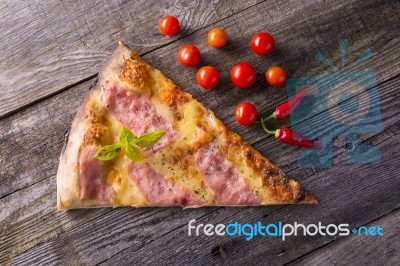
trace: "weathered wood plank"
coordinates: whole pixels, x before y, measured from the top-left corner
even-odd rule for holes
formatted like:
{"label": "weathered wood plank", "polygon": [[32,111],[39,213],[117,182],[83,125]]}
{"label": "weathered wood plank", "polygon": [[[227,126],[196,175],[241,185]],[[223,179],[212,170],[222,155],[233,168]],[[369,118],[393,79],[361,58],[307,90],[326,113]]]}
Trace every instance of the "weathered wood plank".
{"label": "weathered wood plank", "polygon": [[[305,186],[310,188],[320,202],[317,206],[286,206],[278,212],[268,213],[269,209],[257,208],[245,208],[244,211],[227,219],[225,214],[214,218],[207,216],[197,222],[204,223],[210,222],[214,224],[238,221],[242,223],[259,221],[274,222],[291,222],[296,221],[306,224],[320,222],[324,224],[333,223],[348,223],[354,227],[362,225],[395,209],[400,207],[400,194],[396,192],[400,182],[397,177],[397,169],[400,165],[400,161],[392,159],[396,152],[391,148],[400,146],[399,135],[400,131],[399,120],[396,118],[391,120],[391,126],[387,124],[388,136],[379,133],[365,141],[372,144],[380,149],[382,153],[382,161],[378,164],[357,166],[349,165],[343,159],[346,155],[345,143],[338,145],[335,156],[342,160],[335,167],[326,170],[298,169],[290,173],[300,179]],[[216,237],[187,237],[187,226],[157,240],[146,247],[137,251],[131,247],[108,260],[104,263],[112,265],[124,261],[131,263],[145,262],[149,264],[177,263],[183,262],[199,264],[222,263],[243,264],[250,261],[254,264],[264,265],[267,260],[270,264],[277,265],[289,262],[295,258],[335,239],[336,238],[317,236],[312,238],[298,237],[289,239],[283,243],[280,239],[259,237],[247,242],[242,238]],[[398,97],[390,103],[384,102],[389,108],[393,108],[393,103],[399,101]],[[263,218],[264,213],[268,214],[267,219]],[[135,256],[128,256],[134,252]],[[275,154],[273,149],[270,154]],[[176,246],[177,241],[180,245]]]}
{"label": "weathered wood plank", "polygon": [[[0,51],[0,98],[2,102],[0,109],[0,117],[4,116],[46,96],[58,91],[71,84],[97,73],[115,48],[119,39],[124,39],[140,53],[148,52],[174,41],[201,28],[238,12],[255,4],[260,1],[216,1],[211,3],[202,1],[177,1],[173,2],[155,1],[84,1],[69,3],[53,0],[44,2],[26,1],[1,1],[0,6]],[[181,20],[182,30],[178,36],[172,38],[164,37],[158,32],[158,21],[164,14],[174,14]]]}
{"label": "weathered wood plank", "polygon": [[[208,108],[215,111],[218,116],[234,130],[240,132],[245,139],[253,143],[263,139],[265,135],[257,125],[245,129],[236,123],[232,114],[235,106],[240,101],[247,100],[255,103],[261,114],[265,115],[273,110],[277,103],[284,101],[286,94],[284,90],[267,87],[262,76],[263,71],[270,65],[278,64],[287,68],[290,77],[298,77],[329,73],[328,68],[314,58],[316,51],[321,50],[332,60],[335,65],[340,65],[340,52],[336,38],[349,38],[349,47],[347,52],[348,62],[353,62],[366,50],[371,48],[374,54],[372,58],[355,67],[344,66],[340,71],[358,70],[368,68],[376,70],[379,82],[397,76],[400,71],[400,39],[395,29],[400,23],[400,17],[389,10],[394,6],[384,6],[382,11],[372,11],[381,7],[376,4],[361,5],[347,2],[343,3],[335,2],[335,6],[346,5],[336,9],[327,8],[321,11],[322,15],[315,10],[313,5],[307,2],[300,6],[302,15],[299,19],[294,11],[285,17],[280,16],[278,11],[273,12],[280,7],[263,3],[242,12],[236,16],[223,20],[221,24],[233,38],[228,46],[222,53],[209,48],[203,39],[209,27],[152,53],[145,55],[144,59],[163,71],[179,85],[191,93]],[[214,90],[206,92],[198,88],[194,77],[197,69],[177,67],[176,69],[168,66],[174,65],[176,59],[170,56],[168,51],[177,50],[179,46],[188,42],[198,43],[200,49],[203,53],[203,64],[213,65],[222,71],[222,83]],[[240,90],[233,87],[229,80],[230,67],[235,63],[240,61],[247,61],[255,65],[260,75],[255,86],[249,90]],[[248,48],[248,43],[253,33],[265,29],[271,30],[277,40],[278,51],[267,58],[254,56]],[[332,18],[343,16],[346,11],[348,25]],[[380,36],[379,43],[371,43],[372,36]],[[361,15],[363,20],[375,21],[375,24],[369,23],[359,23]],[[238,26],[238,21],[252,30],[247,31]],[[289,4],[282,9],[296,10],[296,7]],[[331,39],[321,41],[326,36],[335,36]],[[259,14],[269,14],[273,15],[260,17]],[[381,13],[389,14],[385,18]],[[349,23],[354,29],[348,29]],[[310,27],[314,32],[310,35]],[[281,24],[287,26],[281,28]]]}
{"label": "weathered wood plank", "polygon": [[[392,161],[393,165],[384,165],[385,170],[390,167],[390,171],[383,182],[380,178],[368,179],[369,184],[355,185],[363,182],[365,172],[379,172],[383,170],[373,170],[369,167],[362,167],[352,171],[350,167],[341,166],[340,170],[336,169],[332,171],[318,173],[312,177],[313,188],[318,187],[318,195],[325,200],[314,208],[302,206],[287,206],[275,213],[268,215],[267,219],[263,219],[263,214],[269,210],[248,209],[228,219],[224,216],[207,218],[198,220],[197,224],[210,222],[214,224],[222,223],[226,224],[237,221],[243,224],[247,222],[252,223],[261,220],[267,222],[290,222],[295,221],[307,224],[320,221],[324,224],[333,223],[349,223],[353,226],[359,226],[375,216],[379,216],[398,206],[400,198],[392,188],[400,185],[399,181],[394,178],[396,169],[399,165]],[[105,265],[114,265],[124,261],[131,263],[145,263],[159,266],[163,263],[172,263],[184,262],[193,264],[226,263],[238,265],[245,264],[251,261],[252,264],[263,265],[267,262],[271,265],[280,265],[288,262],[300,255],[306,253],[334,239],[330,237],[315,237],[311,238],[299,237],[289,239],[284,242],[280,239],[259,237],[247,242],[243,238],[215,237],[187,237],[187,226],[152,243],[138,252],[130,248],[105,261]],[[352,175],[352,181],[347,180],[349,170]],[[332,175],[343,176],[343,178],[332,179]],[[386,189],[387,194],[382,196],[381,189]],[[379,197],[380,201],[373,201],[369,199]],[[327,183],[326,176],[331,176],[331,180]],[[388,147],[395,143],[387,143]],[[135,256],[128,256],[134,252]],[[375,187],[378,183],[381,188]],[[181,244],[176,246],[177,241]]]}
{"label": "weathered wood plank", "polygon": [[[341,164],[336,168],[320,172],[305,181],[318,189],[317,197],[324,200],[317,206],[284,206],[237,208],[221,208],[202,218],[194,216],[207,209],[184,211],[176,210],[171,213],[169,209],[151,209],[141,211],[146,215],[165,215],[151,225],[144,223],[139,210],[129,210],[125,209],[115,210],[94,221],[69,232],[61,234],[56,238],[35,247],[15,258],[14,264],[29,264],[35,261],[39,263],[54,264],[59,261],[66,263],[79,262],[93,264],[103,261],[111,265],[126,263],[132,264],[137,263],[156,265],[175,264],[215,264],[230,263],[239,265],[250,261],[254,264],[264,265],[266,261],[273,265],[279,265],[285,263],[335,239],[334,237],[289,237],[284,243],[280,238],[257,237],[250,241],[245,241],[243,237],[225,237],[187,236],[187,224],[189,220],[196,219],[198,223],[228,223],[237,221],[241,223],[260,221],[267,222],[290,222],[295,221],[306,224],[320,221],[324,224],[331,223],[348,223],[352,226],[357,227],[398,207],[400,198],[395,192],[400,183],[395,175],[400,162],[385,160],[381,165],[368,165],[357,168]],[[396,143],[394,137],[377,146],[385,151],[384,158],[391,156],[389,148]],[[364,181],[366,172],[378,173],[368,177],[368,182]],[[325,176],[337,176],[326,181]],[[98,232],[108,232],[108,237],[103,234]],[[379,197],[379,201],[369,199]],[[72,257],[65,254],[77,254]],[[170,223],[174,223],[174,227],[170,227]],[[162,222],[165,218],[169,222]]]}
{"label": "weathered wood plank", "polygon": [[[315,53],[320,50],[337,65],[340,65],[340,55],[337,40],[341,38],[349,38],[347,57],[349,63],[354,62],[365,50],[372,49],[374,56],[356,67],[345,66],[339,70],[344,71],[371,68],[376,70],[380,82],[395,76],[399,73],[400,69],[399,59],[400,37],[396,30],[400,24],[400,17],[392,5],[377,5],[336,1],[333,5],[337,9],[325,8],[319,12],[314,9],[317,4],[306,2],[300,6],[295,3],[278,4],[262,3],[214,25],[224,27],[229,34],[230,42],[227,47],[220,51],[210,48],[204,40],[207,32],[211,26],[145,56],[144,59],[164,72],[179,85],[190,92],[202,102],[211,99],[223,96],[228,90],[231,97],[225,104],[234,104],[233,99],[248,99],[253,100],[256,96],[261,98],[266,104],[285,94],[284,90],[267,87],[263,78],[264,71],[271,65],[280,65],[286,68],[290,77],[312,76],[317,74],[328,73],[330,69],[315,59]],[[197,68],[183,68],[178,64],[176,68],[170,68],[176,65],[176,58],[170,55],[170,51],[177,51],[180,46],[189,42],[197,44],[202,53],[204,65],[213,65],[222,71],[222,83],[214,90],[205,92],[199,88],[194,77]],[[259,75],[256,85],[249,90],[238,90],[229,81],[229,73],[233,64],[241,61],[246,61],[254,65]],[[265,57],[255,56],[249,48],[250,39],[254,33],[266,29],[274,34],[277,44],[277,51],[269,56]],[[348,12],[347,20],[352,27],[350,32],[349,26],[332,18],[344,16],[343,12]],[[361,24],[360,20],[368,20],[376,23]],[[283,15],[284,10],[291,10],[293,13]],[[387,14],[391,19],[380,16],[381,12]],[[380,36],[379,40],[372,42],[373,36]],[[298,12],[303,15],[298,18]],[[325,36],[331,36],[328,40]]]}
{"label": "weathered wood plank", "polygon": [[372,226],[382,226],[384,237],[375,236],[365,237],[355,235],[351,235],[328,244],[321,248],[296,260],[288,265],[320,265],[328,262],[332,265],[339,265],[350,264],[356,261],[363,265],[376,265],[384,263],[386,265],[398,265],[400,261],[400,256],[399,252],[400,248],[400,222],[400,208],[366,225],[367,227]]}
{"label": "weathered wood plank", "polygon": [[[69,126],[73,116],[77,108],[82,102],[87,92],[87,88],[94,85],[94,81],[88,81],[88,82],[55,97],[50,101],[41,103],[36,107],[27,109],[12,117],[0,121],[1,128],[0,133],[2,142],[0,146],[2,153],[0,153],[0,160],[3,166],[0,173],[3,177],[0,181],[0,198],[10,194],[15,191],[37,182],[55,173],[55,167],[58,162],[59,147],[61,146],[64,134],[69,130]],[[232,119],[231,111],[234,107],[231,102],[227,104],[221,97],[214,101],[203,101],[206,105],[210,104],[212,109],[216,109],[216,114],[231,127],[251,143],[255,143],[255,148],[261,151],[269,151],[265,153],[271,158],[271,160],[279,163],[279,158],[273,157],[282,156],[281,145],[276,145],[270,149],[265,147],[265,142],[261,142],[267,137],[257,124],[250,128],[238,126]],[[392,113],[398,110],[398,104],[392,103],[393,107],[380,101],[381,105],[386,107],[385,111]],[[282,155],[286,157],[300,150],[294,147],[285,147],[287,153]],[[284,161],[281,166],[288,170],[290,170],[297,166],[295,162],[290,165]],[[41,127],[42,121],[51,119],[55,123],[43,128]],[[388,90],[383,90],[381,95],[384,100],[394,91]],[[16,149],[20,151],[13,156],[13,160],[9,160],[9,154],[12,154]],[[258,107],[264,105],[255,97],[254,102],[258,103]],[[48,156],[36,156],[37,153],[45,152]],[[398,79],[394,79],[393,87],[398,86]],[[326,133],[321,130],[317,135],[321,136]],[[214,104],[225,107],[221,108],[212,107]],[[72,100],[72,105],[63,104]],[[53,143],[52,149],[45,148]],[[278,104],[271,102],[272,106]],[[328,126],[330,121],[326,121]],[[396,116],[391,115],[392,119]]]}
{"label": "weathered wood plank", "polygon": [[[72,212],[57,212],[54,207],[56,203],[56,196],[55,192],[56,188],[54,177],[46,179],[31,186],[26,189],[19,191],[2,200],[0,205],[2,210],[1,214],[0,233],[0,264],[11,263],[10,259],[18,254],[22,251],[36,246],[41,243],[44,243],[50,239],[55,238],[60,234],[64,232],[68,232],[105,214],[111,209],[79,210]],[[10,229],[14,228],[18,230]]]}
{"label": "weathered wood plank", "polygon": [[[1,199],[15,191],[23,188],[55,175],[57,168],[61,147],[63,146],[64,136],[70,128],[71,122],[78,108],[83,102],[88,93],[89,88],[95,84],[95,79],[85,82],[74,88],[57,95],[48,100],[40,102],[34,106],[25,109],[10,117],[0,120],[0,197]],[[12,207],[0,210],[2,211],[11,211]]]}
{"label": "weathered wood plank", "polygon": [[[105,248],[112,254],[122,248],[135,246],[139,248],[152,241],[159,236],[165,234],[181,226],[185,217],[189,216],[196,219],[216,209],[207,209],[182,211],[177,208],[145,208],[132,210],[128,208],[113,209],[109,208],[86,210],[75,210],[67,212],[60,212],[54,209],[56,202],[54,183],[46,178],[35,190],[34,185],[23,191],[37,195],[38,188],[44,195],[29,204],[29,212],[24,213],[20,210],[13,215],[14,219],[8,219],[2,226],[0,236],[2,240],[0,244],[0,263],[13,262],[17,265],[22,265],[34,260],[38,264],[53,264],[68,263],[93,264],[99,258],[103,258]],[[10,259],[30,248],[39,247],[43,242],[44,246],[34,257],[28,258],[20,257],[14,261]],[[11,204],[27,196],[17,192],[12,195]],[[69,236],[75,236],[73,241],[63,242],[62,237],[66,231]],[[50,183],[53,189],[45,191],[43,183]],[[10,228],[19,228],[19,230],[10,232]],[[113,244],[107,241],[111,235]],[[35,219],[35,214],[40,215],[40,219]],[[58,241],[50,243],[50,238]],[[157,232],[157,234],[149,234],[149,232]],[[137,228],[144,228],[138,231]],[[115,246],[110,249],[110,245]],[[64,248],[64,253],[60,252]]]}
{"label": "weathered wood plank", "polygon": [[[238,263],[250,261],[260,264],[270,261],[277,264],[286,263],[334,239],[298,239],[284,243],[270,239],[256,239],[249,244],[242,239],[220,239],[200,237],[194,240],[186,237],[185,224],[193,218],[214,223],[231,219],[254,222],[262,218],[267,211],[267,220],[297,221],[314,222],[318,219],[329,222],[350,222],[355,226],[363,224],[397,207],[399,200],[392,190],[399,186],[395,153],[399,144],[399,99],[398,95],[399,77],[392,78],[399,74],[399,37],[396,31],[399,25],[399,17],[393,4],[338,2],[319,11],[312,2],[305,2],[303,6],[296,3],[277,4],[263,3],[215,24],[227,29],[232,39],[228,47],[219,53],[208,48],[204,41],[208,27],[166,47],[144,55],[145,60],[159,68],[213,111],[232,128],[252,143],[262,152],[297,179],[320,199],[319,206],[290,206],[280,207],[221,209],[203,209],[186,212],[176,209],[114,210],[110,209],[73,211],[68,213],[59,213],[52,208],[55,204],[55,174],[64,134],[69,128],[71,120],[93,80],[72,88],[4,119],[0,120],[0,265],[15,257],[15,264],[37,262],[73,262],[92,263],[134,260],[131,253],[136,251],[138,261],[144,260],[158,264],[173,262],[182,264],[186,261],[219,263],[237,259]],[[380,165],[370,165],[359,167],[345,165],[345,143],[340,140],[335,142],[335,161],[338,165],[334,168],[326,170],[300,169],[297,165],[297,155],[301,149],[279,145],[272,139],[265,139],[265,134],[256,126],[248,128],[238,126],[233,120],[232,111],[237,102],[244,99],[254,101],[264,114],[285,99],[285,91],[265,87],[261,77],[255,87],[247,91],[233,89],[227,77],[231,65],[237,60],[246,60],[255,64],[260,74],[268,65],[276,63],[285,66],[292,77],[323,73],[326,68],[312,58],[316,50],[320,49],[337,63],[340,59],[336,41],[338,37],[349,38],[349,60],[356,59],[366,48],[371,48],[375,55],[355,69],[374,68],[380,81],[392,79],[379,87],[382,118],[386,129],[384,133],[362,136],[362,140],[380,147],[384,157]],[[195,42],[204,51],[203,63],[215,65],[223,70],[223,82],[217,90],[205,92],[198,89],[193,78],[194,69],[174,68],[169,67],[177,64],[173,51],[185,42]],[[246,46],[253,32],[270,27],[279,41],[278,52],[267,58],[254,57]],[[103,236],[106,229],[113,232],[109,237]],[[380,202],[369,202],[372,198],[381,198]],[[46,156],[38,156],[44,149]],[[345,21],[336,19],[345,16]],[[93,69],[94,73],[98,70],[96,65]],[[66,67],[66,73],[72,67]]]}
{"label": "weathered wood plank", "polygon": [[[144,245],[157,240],[167,246],[159,255],[151,254],[156,260],[162,260],[175,241],[180,241],[184,247],[192,246],[192,239],[185,238],[185,226],[190,219],[199,217],[214,211],[206,208],[198,210],[182,211],[177,209],[111,210],[106,209],[73,211],[66,214],[58,212],[50,206],[55,206],[55,163],[53,173],[40,182],[0,199],[2,239],[0,261],[6,261],[21,254],[16,261],[28,263],[32,260],[55,263],[59,260],[68,261],[68,255],[74,253],[81,254],[70,259],[78,259],[91,264],[105,260],[117,254],[113,259],[120,260],[135,250],[144,257],[147,250],[158,250],[153,246],[161,243],[155,242],[147,247]],[[391,210],[399,200],[396,193],[388,193],[398,187],[395,174],[396,160],[392,160],[395,151],[390,148],[398,145],[400,129],[398,123],[398,103],[397,88],[400,83],[400,78],[396,78],[380,86],[383,118],[387,129],[387,134],[376,134],[367,140],[380,148],[383,153],[382,164],[358,168],[344,163],[345,143],[340,143],[336,148],[335,156],[342,159],[338,166],[327,171],[308,170],[295,168],[298,150],[291,147],[278,145],[273,141],[264,141],[262,146],[258,147],[263,153],[276,158],[278,165],[283,163],[283,170],[293,169],[290,174],[300,180],[304,186],[309,188],[321,201],[318,207],[312,206],[288,206],[277,212],[280,206],[260,208],[222,208],[210,216],[205,216],[204,221],[220,222],[230,216],[241,221],[255,221],[268,212],[268,220],[275,221],[279,219],[287,221],[302,219],[309,222],[316,217],[322,221],[337,222],[345,220],[357,223],[368,222],[372,213],[378,215]],[[83,89],[89,87],[90,81],[40,103],[36,109],[51,108],[68,99],[77,99]],[[194,243],[198,258],[210,255],[210,260],[214,260],[214,256],[203,247],[209,244],[211,250],[216,239],[201,239]],[[59,135],[58,144],[48,151],[57,154],[57,147],[61,146],[63,131],[63,120],[68,120],[62,118],[51,123],[53,130],[58,129],[53,133],[47,132],[41,133]],[[231,247],[236,250],[236,245],[244,249],[248,242],[236,240],[232,243],[227,239],[221,239],[224,252],[230,252]],[[299,243],[288,245],[284,243],[276,246],[291,252],[287,259],[293,259],[301,255],[296,247]],[[120,233],[114,233],[107,239],[97,242],[107,224],[114,225]],[[28,115],[36,106],[32,106],[24,112],[20,112],[13,116],[21,116],[16,123],[23,126],[32,117]],[[310,250],[326,242],[325,238],[311,244],[307,243]],[[152,227],[137,221],[144,220],[157,221],[157,227]],[[163,221],[158,215],[172,219],[173,227]],[[379,196],[381,201],[368,203],[368,198]],[[261,256],[273,257],[275,248]],[[187,253],[183,253],[180,259],[185,260],[190,258]],[[354,210],[355,206],[363,206],[363,210]],[[324,210],[333,210],[321,215],[317,215]],[[73,250],[68,243],[76,243]],[[41,217],[32,222],[34,215]],[[44,130],[33,126],[31,130]],[[113,245],[118,241],[126,244]],[[217,255],[214,261],[220,261]],[[68,112],[60,109],[59,113]],[[64,125],[68,129],[69,122]],[[368,179],[364,180],[367,172]],[[336,175],[342,177],[337,180]],[[139,237],[137,231],[142,233]],[[253,258],[257,256],[258,249]]]}

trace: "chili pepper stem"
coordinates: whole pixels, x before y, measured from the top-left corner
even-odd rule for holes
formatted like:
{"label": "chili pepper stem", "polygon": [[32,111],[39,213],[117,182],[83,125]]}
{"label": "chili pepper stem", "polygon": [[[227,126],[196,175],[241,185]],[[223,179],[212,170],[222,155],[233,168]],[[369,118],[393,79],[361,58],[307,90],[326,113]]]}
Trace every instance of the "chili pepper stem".
{"label": "chili pepper stem", "polygon": [[262,123],[262,119],[263,120],[267,121],[272,119],[276,119],[276,115],[277,114],[273,113],[271,115],[265,118],[261,118],[260,120],[255,122],[256,123]]}
{"label": "chili pepper stem", "polygon": [[278,138],[280,134],[280,129],[276,129],[278,130],[275,130],[275,134],[274,134],[276,138]]}
{"label": "chili pepper stem", "polygon": [[272,135],[276,135],[276,132],[280,130],[270,130],[266,127],[265,122],[266,121],[269,119],[271,119],[270,117],[272,116],[270,116],[266,118],[261,118],[261,123],[263,130],[267,133]]}
{"label": "chili pepper stem", "polygon": [[269,116],[266,118],[264,119],[267,121],[272,119],[276,119],[277,117],[275,113],[276,112],[273,113]]}

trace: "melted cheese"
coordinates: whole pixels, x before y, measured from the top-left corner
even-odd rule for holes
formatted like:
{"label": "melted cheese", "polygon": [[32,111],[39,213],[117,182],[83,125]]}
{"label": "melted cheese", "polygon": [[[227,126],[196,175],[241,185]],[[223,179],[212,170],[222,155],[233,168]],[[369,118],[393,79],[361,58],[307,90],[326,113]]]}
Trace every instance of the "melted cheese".
{"label": "melted cheese", "polygon": [[267,187],[263,186],[262,175],[247,164],[242,155],[243,152],[240,146],[235,145],[231,145],[229,149],[226,154],[226,158],[230,161],[235,165],[237,170],[241,173],[241,175],[244,179],[247,185],[261,200],[263,204],[271,203],[272,198],[268,191]]}
{"label": "melted cheese", "polygon": [[[274,198],[271,194],[269,188],[264,185],[262,172],[248,163],[243,154],[243,141],[235,134],[231,132],[208,110],[186,93],[179,89],[160,72],[141,62],[128,63],[120,76],[111,75],[106,82],[115,81],[123,85],[129,90],[146,95],[156,109],[158,114],[171,124],[179,138],[173,143],[166,146],[149,155],[145,160],[154,170],[165,176],[169,181],[177,184],[192,195],[194,199],[203,204],[208,205],[215,205],[213,192],[205,185],[194,161],[194,153],[202,146],[212,142],[224,157],[234,164],[236,168],[240,173],[249,189],[255,193],[263,204],[274,202]],[[146,206],[146,201],[140,190],[127,175],[127,166],[130,161],[126,156],[121,156],[107,163],[107,182],[114,188],[116,196],[112,203],[116,205],[137,206]],[[101,103],[101,96],[97,95],[93,100],[92,109],[106,117],[106,123],[108,127],[108,131],[102,139],[101,145],[106,145],[118,142],[118,135],[122,127],[121,123],[107,114],[107,109],[100,104],[94,103]]]}
{"label": "melted cheese", "polygon": [[[130,75],[127,79],[117,81],[135,93],[141,93],[142,89],[144,94],[151,95],[150,99],[157,112],[171,124],[178,134],[178,140],[170,145],[159,150],[151,154],[146,158],[146,162],[156,171],[167,177],[170,182],[176,183],[191,194],[195,200],[204,204],[215,205],[213,192],[205,185],[201,176],[195,164],[193,155],[198,148],[214,140],[216,135],[209,125],[209,121],[213,122],[217,118],[189,95],[179,90],[178,95],[173,94],[176,90],[174,84],[167,79],[158,71],[152,71],[150,75],[145,75],[144,77],[151,80],[141,80],[148,84],[147,86],[140,86],[140,80]],[[146,205],[146,201],[137,186],[130,179],[127,174],[127,166],[130,161],[126,156],[119,156],[119,157],[107,163],[107,182],[115,189],[114,205],[142,206]],[[108,114],[106,108],[100,104],[96,106],[91,106],[98,112],[104,113],[106,116],[109,130],[113,139],[110,143],[102,143],[102,145],[107,145],[118,142],[118,135],[123,125]],[[115,79],[115,75],[108,80],[111,82]],[[101,97],[94,98],[94,101],[100,101]],[[132,64],[128,67],[135,67]],[[151,93],[147,90],[151,88]],[[169,90],[169,94],[165,92]],[[141,71],[144,69],[140,67]]]}
{"label": "melted cheese", "polygon": [[197,201],[205,203],[213,202],[213,193],[205,186],[201,177],[193,161],[193,156],[182,153],[180,149],[165,148],[157,152],[147,159],[148,162],[151,167],[158,172],[164,175],[171,181],[178,184],[181,187],[190,193]]}

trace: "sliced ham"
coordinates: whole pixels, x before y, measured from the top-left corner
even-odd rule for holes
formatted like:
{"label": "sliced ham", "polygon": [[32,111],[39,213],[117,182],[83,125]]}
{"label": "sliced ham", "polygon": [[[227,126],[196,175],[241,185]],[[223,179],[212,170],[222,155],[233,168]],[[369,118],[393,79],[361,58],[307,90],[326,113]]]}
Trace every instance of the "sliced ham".
{"label": "sliced ham", "polygon": [[159,129],[166,131],[165,135],[152,147],[154,151],[161,148],[166,145],[175,141],[178,135],[169,122],[158,113],[155,107],[147,97],[127,90],[119,85],[107,84],[104,90],[103,99],[104,103],[107,107],[111,115],[122,124],[133,132],[137,136]]}
{"label": "sliced ham", "polygon": [[224,205],[255,205],[260,204],[260,200],[247,186],[243,178],[233,164],[223,157],[218,150],[213,144],[208,144],[197,151],[195,155],[195,162],[198,169],[201,174],[205,184],[214,192],[216,203]]}
{"label": "sliced ham", "polygon": [[102,167],[99,161],[93,158],[99,148],[94,146],[90,146],[85,148],[81,151],[79,163],[80,163],[80,174],[81,196],[81,200],[95,199],[99,199],[104,202],[110,202],[114,195],[113,189],[104,182],[103,177]]}
{"label": "sliced ham", "polygon": [[128,174],[130,178],[139,188],[149,205],[167,206],[171,206],[171,205],[188,207],[189,206],[196,206],[199,204],[191,197],[192,196],[177,184],[170,182],[165,176],[157,172],[153,169],[146,163],[141,163],[131,162],[128,167]]}

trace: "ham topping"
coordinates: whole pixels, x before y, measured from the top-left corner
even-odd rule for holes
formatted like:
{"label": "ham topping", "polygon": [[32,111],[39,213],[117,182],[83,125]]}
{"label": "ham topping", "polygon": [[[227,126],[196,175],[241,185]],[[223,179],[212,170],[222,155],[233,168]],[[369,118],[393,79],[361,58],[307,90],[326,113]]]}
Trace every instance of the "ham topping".
{"label": "ham topping", "polygon": [[146,96],[133,92],[128,91],[119,85],[106,84],[103,97],[104,103],[107,107],[111,115],[131,131],[137,136],[159,129],[166,131],[165,135],[153,146],[153,151],[157,150],[170,143],[174,142],[177,138],[177,133],[169,123],[160,115],[158,113],[156,109],[151,102]]}
{"label": "ham topping", "polygon": [[205,183],[214,193],[216,203],[224,205],[255,205],[260,204],[260,200],[247,186],[243,178],[233,164],[224,158],[213,144],[208,144],[197,151],[195,155],[195,162],[198,169],[202,176]]}
{"label": "ham topping", "polygon": [[99,148],[95,146],[90,146],[85,148],[81,152],[79,161],[80,165],[80,174],[81,196],[81,200],[95,199],[99,199],[105,202],[110,202],[114,195],[114,190],[103,181],[103,176],[102,167],[100,163],[97,159],[93,158]]}
{"label": "ham topping", "polygon": [[131,180],[138,186],[149,205],[173,206],[198,206],[198,203],[192,198],[188,192],[175,183],[170,182],[165,176],[157,172],[153,169],[146,163],[141,163],[131,162],[128,167],[128,174]]}

